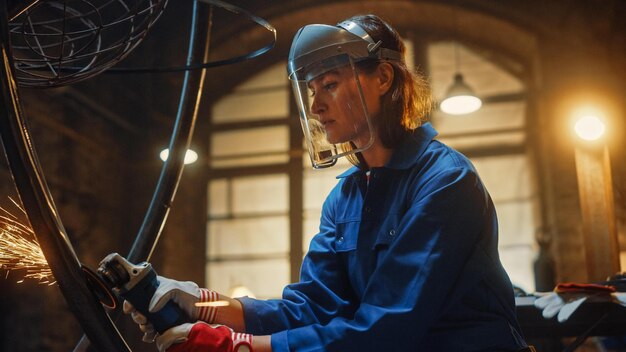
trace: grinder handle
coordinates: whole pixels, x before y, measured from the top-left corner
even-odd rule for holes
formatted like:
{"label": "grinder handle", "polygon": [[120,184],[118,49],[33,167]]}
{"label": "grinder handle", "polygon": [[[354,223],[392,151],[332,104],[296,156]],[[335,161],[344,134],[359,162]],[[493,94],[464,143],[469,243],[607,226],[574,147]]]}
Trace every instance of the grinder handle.
{"label": "grinder handle", "polygon": [[153,326],[158,333],[162,333],[172,327],[192,321],[183,310],[173,301],[168,301],[164,307],[155,313],[149,312],[149,306],[150,300],[153,296],[159,284],[157,277],[156,272],[152,271],[138,283],[131,290],[121,293],[120,296],[131,303],[140,313],[144,315]]}

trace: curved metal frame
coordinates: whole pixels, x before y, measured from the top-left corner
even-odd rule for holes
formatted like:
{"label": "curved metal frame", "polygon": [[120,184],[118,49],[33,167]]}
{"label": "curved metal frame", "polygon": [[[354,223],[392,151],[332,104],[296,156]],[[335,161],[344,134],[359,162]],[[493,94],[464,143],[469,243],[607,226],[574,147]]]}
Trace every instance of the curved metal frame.
{"label": "curved metal frame", "polygon": [[[208,57],[201,61],[189,61],[184,65],[179,65],[156,67],[108,67],[104,72],[108,74],[127,74],[132,73],[136,74],[155,73],[170,73],[218,67],[233,64],[251,59],[264,54],[273,48],[277,41],[276,29],[268,22],[262,18],[248,11],[220,0],[198,0],[198,1],[230,12],[236,15],[241,15],[249,19],[260,26],[268,30],[272,35],[272,41],[262,47],[243,54],[223,59],[212,61],[208,61]],[[86,74],[74,79],[65,79],[61,82],[42,84],[38,84],[41,82],[25,82],[21,80],[17,83],[21,86],[44,88],[60,85],[70,84],[90,76]],[[74,67],[65,65],[56,69],[59,72],[74,73],[84,71],[86,67]],[[28,2],[36,3],[40,0],[28,0]],[[26,11],[19,8],[13,12]],[[41,78],[44,76],[38,76],[33,73],[28,73],[37,77]],[[35,67],[30,67],[27,69],[36,71]],[[27,0],[14,0],[26,2]],[[46,67],[42,65],[39,69]]]}
{"label": "curved metal frame", "polygon": [[[150,206],[127,258],[131,262],[135,263],[149,260],[168,216],[183,170],[185,154],[190,145],[200,104],[204,81],[206,74],[206,69],[202,69],[200,72],[186,71],[180,97],[176,121],[172,133],[169,145],[170,154],[162,167],[160,175]],[[208,57],[210,28],[211,26],[210,15],[198,11],[198,0],[194,0],[194,7],[187,62],[192,63],[198,58],[204,60]],[[191,92],[197,92],[194,100],[189,99]],[[205,43],[204,48],[199,44]]]}
{"label": "curved metal frame", "polygon": [[[141,43],[163,12],[169,0],[118,0],[97,4],[102,1],[82,0],[80,12],[65,0],[42,1],[38,0],[13,0],[19,2],[9,7],[9,15],[20,14],[10,20],[9,30],[14,56],[14,73],[20,86],[38,88],[58,87],[81,81],[97,75],[112,67],[121,61]],[[50,11],[58,11],[66,16],[38,17]],[[80,22],[80,26],[71,25],[67,22]],[[117,10],[106,10],[110,7],[117,7]]]}
{"label": "curved metal frame", "polygon": [[[198,72],[186,71],[182,87],[177,114],[169,144],[170,155],[163,165],[158,182],[149,207],[139,231],[127,257],[130,262],[136,263],[150,260],[164,226],[177,190],[183,170],[185,154],[190,145],[200,104],[204,81],[206,74],[206,68]],[[204,60],[209,57],[209,38],[211,27],[210,10],[206,12],[200,11],[198,1],[194,0],[187,60],[188,63],[199,59]],[[73,352],[89,350],[90,346],[89,334],[80,339]],[[112,319],[117,320],[120,310],[112,314]],[[197,92],[194,100],[191,96],[192,92]]]}
{"label": "curved metal frame", "polygon": [[110,68],[106,72],[111,74],[120,73],[124,74],[129,73],[155,73],[178,72],[201,69],[211,68],[233,64],[254,58],[264,54],[270,50],[275,46],[277,39],[277,34],[276,30],[269,22],[262,18],[257,16],[250,12],[238,7],[219,0],[196,0],[228,11],[238,15],[242,15],[266,29],[272,34],[273,38],[271,42],[260,48],[241,55],[214,61],[210,61],[203,60],[202,63],[194,62],[189,62],[184,66],[158,67],[141,68],[119,67]]}
{"label": "curved metal frame", "polygon": [[[4,108],[0,112],[0,131],[6,154],[19,194],[31,224],[57,282],[70,308],[81,324],[89,341],[101,351],[131,351],[104,309],[89,287],[82,271],[80,261],[76,255],[60,219],[47,185],[33,145],[28,126],[23,114],[16,83],[12,70],[13,65],[8,32],[8,15],[4,3],[0,11],[0,48],[2,57],[1,90]],[[163,226],[181,176],[185,152],[189,146],[197,114],[205,73],[204,69],[193,77],[191,72],[186,72],[177,119],[170,144],[171,156],[164,165],[156,192],[144,223],[129,257],[135,261],[149,258]],[[190,39],[189,62],[197,56],[206,57],[208,53],[207,31],[199,36],[196,32],[198,28],[208,28],[207,16],[202,20],[198,20],[197,2],[194,0],[194,13]],[[197,91],[196,99],[189,103],[190,92]],[[204,48],[199,48],[202,43],[206,44]],[[190,107],[193,113],[186,113]]]}
{"label": "curved metal frame", "polygon": [[81,268],[81,264],[68,238],[43,175],[32,141],[28,126],[23,114],[16,83],[13,73],[13,64],[8,32],[8,14],[4,0],[0,6],[0,52],[2,63],[0,75],[0,90],[3,107],[0,111],[0,131],[8,162],[24,208],[48,263],[70,308],[91,340],[103,351],[131,351],[98,300],[88,286]]}
{"label": "curved metal frame", "polygon": [[[190,144],[201,98],[203,84],[207,68],[230,64],[253,58],[263,54],[275,46],[276,40],[276,29],[265,20],[243,9],[219,0],[194,0],[194,17],[192,24],[187,62],[185,67],[157,69],[140,70],[135,72],[162,72],[185,71],[185,77],[181,93],[177,116],[169,144],[170,156],[161,169],[161,174],[150,205],[139,232],[127,257],[129,261],[135,263],[149,260],[165,223],[181,177],[184,164],[184,156]],[[243,15],[270,31],[273,36],[273,41],[262,48],[244,55],[214,62],[207,62],[209,55],[209,43],[211,24],[210,16],[199,19],[195,18],[198,13],[197,8],[199,2],[227,10],[233,13]],[[192,90],[188,88],[191,84],[196,90],[196,99],[192,102],[188,96]],[[190,72],[201,68],[199,75],[193,76]],[[205,47],[201,48],[198,43],[206,43]],[[202,28],[206,28],[206,32],[201,32]],[[191,115],[187,115],[186,111],[191,111]],[[193,64],[198,62],[203,62],[203,64]]]}
{"label": "curved metal frame", "polygon": [[[131,351],[97,298],[89,287],[80,261],[76,255],[63,226],[45,179],[34,148],[26,120],[23,114],[14,73],[8,29],[9,14],[4,1],[0,5],[0,53],[2,61],[0,76],[0,92],[4,108],[0,108],[0,133],[10,168],[24,208],[49,265],[70,308],[86,333],[76,347],[75,351],[87,350],[94,346],[103,351]],[[159,238],[168,215],[182,174],[185,154],[190,145],[199,108],[206,68],[240,61],[261,55],[273,47],[276,41],[276,30],[264,20],[242,9],[218,0],[194,0],[187,64],[176,120],[170,141],[170,156],[163,166],[156,189],[142,225],[128,256],[131,263],[149,260]],[[268,46],[243,56],[207,64],[211,23],[210,11],[202,12],[198,10],[198,1],[220,7],[235,13],[244,15],[273,33],[274,41]],[[205,64],[197,66],[193,64],[199,60]],[[196,92],[195,99],[191,100],[191,93]],[[190,69],[201,68],[199,72]]]}

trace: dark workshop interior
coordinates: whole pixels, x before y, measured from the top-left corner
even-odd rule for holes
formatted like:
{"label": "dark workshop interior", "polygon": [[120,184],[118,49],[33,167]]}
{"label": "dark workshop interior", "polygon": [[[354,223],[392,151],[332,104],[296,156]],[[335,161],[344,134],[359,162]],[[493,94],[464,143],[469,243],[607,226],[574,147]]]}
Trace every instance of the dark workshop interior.
{"label": "dark workshop interior", "polygon": [[[322,202],[348,163],[342,160],[331,169],[312,170],[304,145],[298,114],[285,67],[291,41],[298,28],[310,23],[334,24],[351,15],[373,13],[385,19],[400,32],[408,48],[407,62],[429,78],[435,101],[442,102],[457,73],[483,102],[478,111],[456,116],[437,109],[429,117],[439,139],[466,155],[476,166],[495,203],[499,217],[499,254],[519,297],[552,290],[558,282],[595,283],[626,270],[626,2],[621,0],[519,1],[459,0],[358,1],[322,0],[261,1],[231,0],[227,1],[267,21],[276,29],[277,39],[274,48],[252,59],[207,69],[191,146],[198,160],[185,166],[169,215],[150,260],[158,273],[236,296],[247,295],[268,299],[280,297],[284,285],[298,280],[300,265],[318,225]],[[75,254],[86,267],[96,270],[101,259],[111,252],[128,253],[146,215],[163,163],[158,154],[168,146],[179,105],[184,72],[143,72],[107,70],[93,77],[57,87],[18,86],[19,99],[51,195]],[[0,268],[0,351],[72,351],[84,332],[58,285],[24,277],[25,271]],[[113,68],[144,68],[185,66],[194,1],[179,0],[170,1],[140,44]],[[272,33],[244,16],[199,2],[198,11],[210,12],[208,60],[221,60],[249,53],[272,43]],[[568,325],[541,318],[541,311],[518,300],[518,317],[528,341],[539,351],[560,351],[598,321],[598,312],[579,312]],[[609,319],[602,322],[576,351],[626,351],[626,308],[615,306]],[[4,152],[0,162],[0,207],[28,222],[11,199],[20,199]],[[577,137],[574,127],[580,116],[592,116],[602,123],[604,134],[592,142]],[[117,324],[133,351],[156,351],[155,346],[141,342],[138,330],[125,316]]]}

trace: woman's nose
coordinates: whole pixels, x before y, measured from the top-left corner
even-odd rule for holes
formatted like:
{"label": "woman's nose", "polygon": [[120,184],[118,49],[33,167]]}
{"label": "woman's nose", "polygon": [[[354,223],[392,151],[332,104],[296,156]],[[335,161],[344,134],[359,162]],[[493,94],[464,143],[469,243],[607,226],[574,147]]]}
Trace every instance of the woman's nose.
{"label": "woman's nose", "polygon": [[318,114],[324,111],[325,110],[324,105],[321,101],[319,95],[316,95],[313,99],[313,101],[311,107],[311,112],[314,114]]}

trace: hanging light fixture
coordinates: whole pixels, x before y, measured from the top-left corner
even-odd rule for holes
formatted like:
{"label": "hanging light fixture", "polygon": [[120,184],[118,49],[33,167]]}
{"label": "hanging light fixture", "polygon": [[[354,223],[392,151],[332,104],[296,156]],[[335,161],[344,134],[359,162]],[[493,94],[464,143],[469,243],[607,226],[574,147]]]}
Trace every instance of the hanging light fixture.
{"label": "hanging light fixture", "polygon": [[448,114],[457,115],[462,115],[471,113],[477,111],[482,105],[482,101],[477,97],[473,91],[464,81],[461,73],[457,72],[454,77],[454,82],[449,88],[443,101],[441,101],[440,106],[441,110]]}
{"label": "hanging light fixture", "polygon": [[[197,161],[198,157],[198,154],[194,151],[190,149],[189,148],[186,152],[184,159],[184,164],[191,164]],[[169,149],[166,148],[161,151],[159,155],[161,160],[164,161],[168,160],[169,154]]]}
{"label": "hanging light fixture", "polygon": [[[460,58],[458,41],[454,43],[455,55],[455,70],[454,81],[448,89],[444,98],[440,104],[440,109],[447,114],[456,115],[462,115],[471,113],[477,111],[482,105],[482,101],[476,96],[474,92],[463,80],[463,76],[460,72]],[[455,31],[458,39],[458,23],[456,9],[454,10],[454,19]]]}

